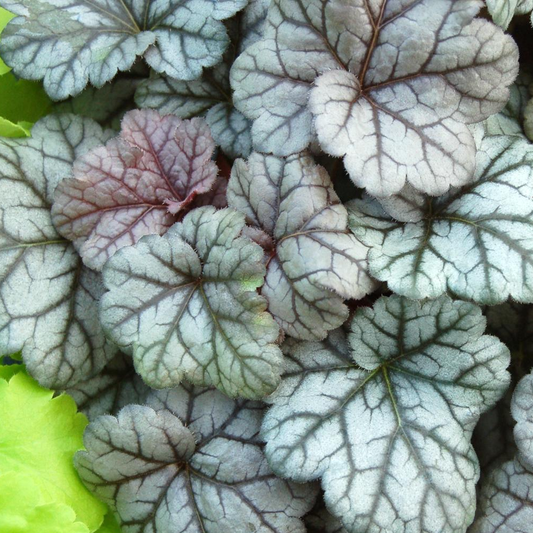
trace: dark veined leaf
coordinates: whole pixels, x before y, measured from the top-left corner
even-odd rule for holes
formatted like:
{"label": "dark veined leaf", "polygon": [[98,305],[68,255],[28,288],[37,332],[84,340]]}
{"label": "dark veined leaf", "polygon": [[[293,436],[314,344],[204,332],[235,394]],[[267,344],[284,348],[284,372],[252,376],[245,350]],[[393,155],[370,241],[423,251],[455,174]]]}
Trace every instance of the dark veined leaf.
{"label": "dark veined leaf", "polygon": [[515,82],[510,88],[510,96],[506,105],[501,112],[491,116],[483,123],[486,133],[490,135],[525,135],[525,123],[526,109],[532,95],[529,89],[533,81],[533,77],[530,71],[525,66],[520,72]]}
{"label": "dark veined leaf", "polygon": [[215,146],[208,127],[202,119],[183,121],[173,116],[163,116],[152,110],[136,110],[128,113],[124,118],[120,137],[111,140],[104,146],[98,147],[75,161],[73,178],[62,181],[56,193],[52,212],[54,224],[63,235],[73,241],[84,261],[89,267],[100,270],[108,258],[121,248],[136,243],[143,235],[164,233],[177,220],[183,209],[189,207],[198,195],[207,193],[213,188],[217,175],[217,166],[211,159]]}
{"label": "dark veined leaf", "polygon": [[489,136],[484,139],[478,152],[476,173],[473,183],[437,199],[426,199],[419,211],[420,222],[403,224],[395,221],[373,200],[356,201],[350,205],[350,226],[360,240],[370,248],[369,257],[370,273],[380,280],[386,280],[390,289],[409,298],[433,298],[447,292],[456,296],[485,304],[496,304],[504,301],[510,296],[519,301],[526,302],[533,301],[533,176],[533,146],[520,136]]}
{"label": "dark veined leaf", "polygon": [[282,359],[281,351],[275,344],[280,330],[270,314],[266,312],[266,300],[255,291],[263,284],[265,271],[262,261],[263,253],[260,247],[246,238],[239,236],[244,226],[244,216],[230,209],[216,211],[210,206],[195,209],[163,236],[147,236],[133,246],[122,249],[109,260],[104,270],[104,282],[110,291],[102,298],[101,321],[111,339],[133,355],[136,369],[150,386],[160,388],[173,386],[185,379],[195,384],[214,385],[230,396],[260,398],[272,392],[279,383]]}
{"label": "dark veined leaf", "polygon": [[116,415],[126,405],[134,403],[142,404],[152,389],[146,386],[134,369],[131,357],[119,352],[98,374],[86,380],[80,382],[65,391],[75,400],[79,410],[85,414],[90,421],[101,415],[108,414]]}
{"label": "dark veined leaf", "polygon": [[35,125],[30,139],[0,139],[0,353],[12,353],[22,348],[23,358],[31,374],[43,385],[50,388],[65,388],[98,372],[116,354],[116,349],[104,337],[98,318],[98,301],[104,290],[98,275],[84,267],[73,246],[59,234],[53,224],[50,211],[54,191],[60,182],[71,174],[73,160],[108,139],[109,134],[91,120],[69,115],[47,117]]}
{"label": "dark veined leaf", "polygon": [[205,114],[205,119],[210,128],[215,141],[229,157],[247,157],[251,151],[250,121],[239,112],[233,106],[229,81],[229,70],[234,57],[232,53],[224,61],[213,68],[205,71],[201,79],[190,81],[182,81],[167,77],[155,76],[141,83],[136,93],[136,103],[143,108],[154,108],[164,114],[174,114],[184,119]]}
{"label": "dark veined leaf", "polygon": [[453,301],[446,297],[421,303],[394,296],[380,298],[372,308],[359,308],[350,324],[351,333],[347,341],[338,329],[326,341],[313,343],[291,342],[286,345],[287,366],[282,383],[269,400],[273,403],[264,420],[262,434],[267,443],[266,454],[270,465],[277,474],[300,481],[322,478],[327,508],[340,520],[349,533],[395,531],[454,533],[465,530],[475,516],[475,485],[479,476],[479,465],[469,439],[481,413],[493,406],[509,386],[509,351],[496,338],[484,335],[485,321],[479,308],[470,303]]}
{"label": "dark veined leaf", "polygon": [[111,505],[119,514],[123,533],[251,533],[306,533],[300,518],[312,507],[317,491],[316,485],[299,485],[279,479],[269,470],[258,435],[263,409],[258,403],[232,400],[216,391],[184,385],[166,392],[156,392],[148,398],[146,406],[132,405],[125,407],[116,417],[103,416],[90,424],[84,438],[87,451],[78,453],[76,460],[78,470],[85,484],[99,497]]}
{"label": "dark veined leaf", "polygon": [[514,41],[489,21],[474,18],[482,4],[479,0],[313,0],[274,0],[268,12],[263,39],[246,49],[233,66],[231,76],[235,106],[247,117],[253,120],[252,134],[255,150],[287,156],[305,149],[317,134],[322,149],[333,156],[343,156],[346,168],[354,182],[376,197],[398,193],[406,183],[434,196],[469,181],[474,169],[475,145],[467,124],[478,122],[503,108],[509,96],[508,88],[518,73],[518,53]]}
{"label": "dark veined leaf", "polygon": [[333,189],[330,178],[325,169],[315,164],[311,156],[304,153],[286,158],[281,158],[254,153],[247,161],[237,160],[234,164],[227,192],[229,205],[244,213],[248,224],[247,235],[263,246],[266,252],[267,272],[262,294],[267,298],[270,311],[287,334],[297,338],[311,340],[324,338],[329,330],[339,327],[348,317],[348,310],[342,300],[350,298],[360,299],[376,287],[367,273],[367,249],[347,229],[347,212]]}
{"label": "dark veined leaf", "polygon": [[142,55],[150,67],[157,71],[179,79],[191,80],[200,77],[203,67],[211,67],[220,61],[229,41],[224,24],[220,21],[233,15],[247,4],[247,0],[56,0],[52,4],[46,0],[1,0],[0,5],[17,15],[3,31],[0,47],[2,57],[20,77],[43,81],[45,89],[52,98],[58,100],[80,93],[89,81],[99,88],[113,78],[117,72],[129,70],[138,56]]}
{"label": "dark veined leaf", "polygon": [[494,469],[482,486],[476,522],[468,532],[473,533],[527,533],[531,528],[533,521],[533,374],[528,374],[519,382],[513,394],[511,405],[512,414],[516,422],[514,434],[518,452],[514,460],[504,462]]}

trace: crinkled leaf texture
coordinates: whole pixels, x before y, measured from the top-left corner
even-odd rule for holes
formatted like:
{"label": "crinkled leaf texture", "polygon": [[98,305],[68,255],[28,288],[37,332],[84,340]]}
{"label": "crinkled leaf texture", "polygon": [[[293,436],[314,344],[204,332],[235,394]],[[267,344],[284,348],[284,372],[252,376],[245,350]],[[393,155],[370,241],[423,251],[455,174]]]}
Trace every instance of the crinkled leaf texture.
{"label": "crinkled leaf texture", "polygon": [[265,271],[262,261],[262,249],[247,238],[239,236],[244,226],[244,216],[231,209],[217,210],[209,206],[195,209],[163,236],[147,236],[133,246],[122,249],[109,260],[104,270],[104,282],[110,291],[102,297],[101,318],[104,327],[113,341],[133,354],[136,369],[150,387],[161,388],[175,386],[184,378],[195,384],[214,385],[230,396],[260,398],[273,391],[279,383],[282,359],[281,350],[273,343],[278,339],[279,327],[266,309],[266,300],[255,292],[263,283]]}
{"label": "crinkled leaf texture", "polygon": [[521,379],[514,391],[511,406],[512,415],[516,421],[514,435],[518,451],[514,460],[504,462],[494,469],[483,485],[479,499],[478,516],[469,533],[528,533],[533,523],[533,372]]}
{"label": "crinkled leaf texture", "polygon": [[173,116],[162,116],[154,110],[130,111],[124,118],[120,136],[93,150],[76,160],[72,178],[63,180],[56,191],[52,214],[54,224],[62,234],[73,242],[88,267],[100,270],[108,258],[121,248],[136,243],[143,235],[163,233],[178,220],[178,215],[194,201],[197,195],[208,193],[213,188],[217,175],[217,166],[211,159],[215,146],[208,127],[203,119],[183,121]]}
{"label": "crinkled leaf texture", "polygon": [[360,299],[376,286],[368,275],[367,255],[369,250],[349,232],[347,212],[333,189],[330,178],[325,169],[315,164],[311,156],[305,153],[284,158],[253,153],[248,161],[237,160],[234,164],[227,192],[229,205],[242,212],[249,226],[246,233],[264,247],[267,259],[267,272],[262,294],[267,298],[270,311],[287,334],[300,339],[312,340],[324,338],[328,331],[341,325],[348,318],[348,310],[342,301],[349,298]]}
{"label": "crinkled leaf texture", "polygon": [[53,224],[50,211],[54,191],[61,180],[70,175],[74,159],[108,139],[109,135],[93,121],[70,115],[59,115],[43,119],[34,126],[31,139],[0,139],[0,352],[11,353],[22,349],[24,361],[30,372],[42,385],[54,388],[64,388],[97,373],[116,354],[116,348],[106,341],[98,319],[98,301],[103,291],[100,276],[84,267],[73,246],[59,234]]}
{"label": "crinkled leaf texture", "polygon": [[89,82],[98,87],[113,79],[117,72],[129,70],[138,56],[142,56],[153,69],[178,79],[190,80],[200,77],[203,67],[211,67],[220,61],[229,41],[224,24],[220,21],[233,15],[247,4],[247,0],[56,0],[51,3],[46,0],[1,0],[0,5],[20,16],[11,21],[2,34],[0,53],[17,75],[24,78],[43,81],[45,89],[53,99],[58,100],[80,93]]}
{"label": "crinkled leaf texture", "polygon": [[200,79],[191,81],[181,81],[165,76],[154,76],[142,82],[136,92],[136,103],[140,108],[155,108],[161,113],[172,113],[183,119],[205,115],[206,121],[210,128],[215,141],[229,158],[246,157],[250,154],[252,148],[251,131],[251,122],[235,109],[233,105],[229,80],[229,71],[234,60],[235,50],[234,44],[225,55],[224,60],[213,68],[205,71]]}
{"label": "crinkled leaf texture", "polygon": [[73,387],[66,390],[69,395],[73,397],[80,411],[84,413],[90,421],[103,414],[109,414],[116,415],[126,405],[134,403],[142,404],[151,389],[146,385],[135,371],[132,362],[131,357],[119,352],[116,357],[107,364],[105,368],[92,378],[79,382]]}
{"label": "crinkled leaf texture", "polygon": [[385,280],[393,292],[412,298],[434,298],[446,292],[462,298],[485,304],[497,304],[510,297],[522,302],[533,302],[533,161],[533,146],[520,136],[491,136],[485,138],[478,153],[475,182],[437,199],[427,199],[420,209],[420,222],[403,224],[395,221],[384,212],[377,202],[369,200],[352,203],[350,209],[351,228],[362,242],[370,247],[369,257],[370,273],[380,280]]}
{"label": "crinkled leaf texture", "polygon": [[[73,522],[72,533],[85,533],[96,530],[103,519],[106,509],[104,505],[91,495],[81,482],[72,464],[74,453],[82,448],[82,435],[88,420],[81,414],[76,412],[76,405],[68,395],[54,396],[53,391],[42,388],[21,369],[8,380],[0,378],[0,481],[7,473],[13,473],[11,480],[24,494],[7,494],[15,501],[6,508],[0,503],[0,526],[8,510],[25,515],[26,521],[50,518],[49,525],[63,520],[65,529],[55,529],[51,532],[71,533],[66,525]],[[46,531],[44,522],[41,528],[24,530],[0,528],[2,532],[40,533]],[[36,507],[24,505],[24,501],[34,503]],[[0,501],[4,491],[0,489]],[[17,498],[24,500],[17,504]]]}
{"label": "crinkled leaf texture", "polygon": [[279,475],[301,481],[322,478],[327,508],[341,521],[349,533],[400,532],[454,533],[465,530],[475,516],[475,485],[479,476],[479,465],[469,439],[480,414],[494,405],[509,385],[509,351],[496,338],[484,335],[485,321],[479,308],[470,303],[453,301],[446,297],[422,303],[395,296],[379,298],[373,308],[359,308],[350,324],[351,332],[348,341],[339,329],[324,342],[287,344],[286,354],[288,362],[282,383],[269,400],[273,403],[264,420],[262,434],[267,443],[266,452],[271,467]]}
{"label": "crinkled leaf texture", "polygon": [[481,121],[502,108],[509,97],[508,88],[518,73],[518,52],[513,40],[490,22],[474,18],[482,3],[476,0],[349,0],[274,0],[269,10],[262,40],[249,47],[235,62],[231,74],[235,105],[247,117],[254,120],[252,131],[255,149],[284,156],[303,150],[312,141],[315,129],[322,149],[331,155],[344,157],[345,166],[354,182],[375,196],[386,196],[399,192],[407,182],[420,191],[436,196],[468,181],[474,169],[475,145],[467,124]]}
{"label": "crinkled leaf texture", "polygon": [[184,385],[171,390],[155,392],[147,398],[145,406],[131,405],[124,408],[117,417],[103,416],[90,424],[83,439],[87,450],[76,455],[76,465],[85,484],[116,510],[121,520],[123,533],[151,532],[156,533],[304,533],[305,529],[299,518],[312,507],[318,489],[313,485],[299,485],[279,479],[269,470],[258,435],[263,409],[261,405],[248,401],[232,400],[214,390]]}

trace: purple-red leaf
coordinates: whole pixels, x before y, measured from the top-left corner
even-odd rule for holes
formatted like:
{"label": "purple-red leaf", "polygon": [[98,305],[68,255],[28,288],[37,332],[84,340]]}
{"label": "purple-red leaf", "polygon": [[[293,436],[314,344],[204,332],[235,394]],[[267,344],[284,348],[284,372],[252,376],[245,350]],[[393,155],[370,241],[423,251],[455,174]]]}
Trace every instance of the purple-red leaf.
{"label": "purple-red leaf", "polygon": [[127,113],[124,118],[120,136],[93,150],[74,163],[73,178],[63,180],[57,189],[52,212],[55,226],[62,235],[73,241],[84,261],[89,267],[100,270],[108,258],[121,247],[133,244],[146,234],[163,234],[179,217],[180,213],[200,195],[220,189],[216,181],[218,169],[211,159],[215,146],[208,127],[204,119],[181,120],[174,116],[162,116],[152,110],[138,110]]}

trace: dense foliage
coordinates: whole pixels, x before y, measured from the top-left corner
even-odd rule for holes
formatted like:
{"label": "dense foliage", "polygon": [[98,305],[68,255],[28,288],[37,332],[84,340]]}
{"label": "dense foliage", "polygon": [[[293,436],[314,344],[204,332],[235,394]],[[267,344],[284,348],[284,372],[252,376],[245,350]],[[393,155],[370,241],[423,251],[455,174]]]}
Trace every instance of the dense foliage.
{"label": "dense foliage", "polygon": [[0,355],[21,354],[23,365],[8,357],[0,367],[0,530],[9,533],[85,533],[118,531],[136,533],[533,533],[533,134],[531,0],[391,0],[0,0],[0,215]]}

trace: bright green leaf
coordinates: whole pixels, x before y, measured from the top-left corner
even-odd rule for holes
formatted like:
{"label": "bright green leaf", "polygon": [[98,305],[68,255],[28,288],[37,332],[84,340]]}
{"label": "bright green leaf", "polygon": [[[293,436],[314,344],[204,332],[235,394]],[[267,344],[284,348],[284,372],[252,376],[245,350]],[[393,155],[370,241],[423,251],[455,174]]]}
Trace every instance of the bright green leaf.
{"label": "bright green leaf", "polygon": [[0,473],[14,472],[31,478],[40,491],[43,503],[64,504],[74,509],[77,519],[85,523],[92,532],[101,524],[106,509],[104,505],[90,495],[79,479],[72,463],[73,454],[82,447],[82,436],[87,420],[85,416],[76,412],[76,404],[67,394],[53,398],[54,392],[41,387],[24,372],[18,372],[8,381],[0,378],[0,469]]}

